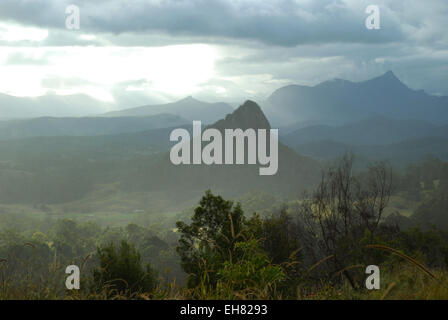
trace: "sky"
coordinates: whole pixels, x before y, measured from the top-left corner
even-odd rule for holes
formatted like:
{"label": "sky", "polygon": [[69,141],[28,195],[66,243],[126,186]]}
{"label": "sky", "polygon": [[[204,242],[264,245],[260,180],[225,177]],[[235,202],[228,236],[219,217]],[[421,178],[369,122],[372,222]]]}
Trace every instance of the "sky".
{"label": "sky", "polygon": [[[54,95],[84,94],[110,104],[111,109],[134,107],[138,105],[171,102],[191,95],[195,98],[211,102],[222,101],[238,103],[248,99],[264,100],[276,89],[289,84],[312,85],[336,78],[358,81],[366,80],[392,70],[405,84],[414,89],[423,89],[431,94],[448,95],[448,0],[367,0],[163,0],[1,0],[0,5],[0,93],[23,97]],[[370,5],[378,5],[380,16],[379,29],[366,29],[365,20],[369,15],[365,9]],[[79,29],[73,27],[73,11],[66,11],[71,4],[79,8]]]}

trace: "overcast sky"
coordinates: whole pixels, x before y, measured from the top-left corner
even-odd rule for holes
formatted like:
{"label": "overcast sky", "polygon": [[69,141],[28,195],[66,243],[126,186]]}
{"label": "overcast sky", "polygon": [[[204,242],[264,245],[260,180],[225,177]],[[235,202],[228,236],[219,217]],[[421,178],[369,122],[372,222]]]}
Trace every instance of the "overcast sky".
{"label": "overcast sky", "polygon": [[[430,93],[448,95],[448,0],[365,1],[355,0],[285,0],[281,1],[238,0],[0,0],[0,93],[21,96],[36,96],[48,94],[70,94],[83,93],[102,100],[112,102],[121,108],[150,103],[169,102],[190,95],[208,101],[240,102],[247,98],[263,100],[279,87],[292,83],[310,85],[334,78],[341,78],[356,81],[365,80],[391,70],[411,88],[422,89]],[[366,7],[372,4],[380,7],[380,30],[369,30],[365,27]],[[66,29],[66,7],[72,3],[80,8],[80,30]]]}

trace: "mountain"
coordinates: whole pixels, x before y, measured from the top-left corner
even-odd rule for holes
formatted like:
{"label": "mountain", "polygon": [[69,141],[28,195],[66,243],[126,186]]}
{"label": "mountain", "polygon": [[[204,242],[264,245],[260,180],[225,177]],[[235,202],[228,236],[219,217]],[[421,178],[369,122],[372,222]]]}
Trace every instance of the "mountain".
{"label": "mountain", "polygon": [[245,130],[250,128],[257,129],[272,129],[268,120],[265,116],[260,107],[254,102],[249,100],[247,101],[232,113],[227,115],[224,119],[219,120],[209,127],[214,128],[221,130],[228,129],[235,129],[239,128]]}
{"label": "mountain", "polygon": [[102,115],[109,117],[124,116],[145,116],[154,115],[162,113],[167,113],[176,115],[191,121],[196,120],[200,120],[207,124],[212,123],[219,119],[224,117],[228,114],[233,112],[234,110],[231,106],[225,103],[208,103],[197,100],[191,97],[188,97],[177,102],[159,105],[149,105],[117,111],[109,112]]}
{"label": "mountain", "polygon": [[357,159],[357,164],[367,164],[373,161],[387,161],[393,164],[400,165],[413,163],[425,160],[429,155],[440,159],[444,161],[448,161],[448,138],[438,137],[424,137],[422,138],[416,138],[386,145],[366,146],[359,146],[349,145],[329,140],[324,140],[306,143],[296,146],[294,149],[307,156],[322,160],[328,160],[340,157],[346,152],[350,152],[356,155]]}
{"label": "mountain", "polygon": [[409,88],[398,79],[393,72],[389,71],[381,76],[362,82],[355,82],[339,79],[324,82],[312,87],[308,86],[290,85],[276,90],[264,104],[264,110],[268,118],[273,120],[278,125],[289,125],[298,121],[319,121],[342,124],[376,115],[380,115],[395,118],[411,118],[424,120],[439,124],[448,124],[448,96],[441,97],[429,95],[422,90],[413,90]]}
{"label": "mountain", "polygon": [[[208,188],[223,196],[238,197],[249,191],[263,191],[282,196],[296,196],[316,185],[320,175],[320,166],[317,161],[300,155],[280,142],[278,150],[278,172],[271,176],[260,176],[259,171],[260,165],[172,165],[169,155],[170,148],[175,142],[170,142],[170,134],[174,128],[161,128],[139,132],[123,133],[114,135],[37,137],[0,141],[0,202],[11,203],[64,203],[75,201],[82,203],[87,199],[100,198],[101,207],[107,201],[127,207],[122,203],[133,196],[144,200],[145,206],[159,206],[163,208],[190,205],[197,201]],[[216,122],[210,126],[222,130],[228,128],[260,128],[269,129],[270,125],[257,103],[248,101],[224,119]],[[92,194],[107,186],[116,191]],[[191,131],[192,123],[181,127]],[[88,205],[82,205],[85,211],[91,210]],[[114,197],[119,193],[121,201]]]}
{"label": "mountain", "polygon": [[[307,157],[301,156],[285,145],[279,142],[278,151],[278,170],[276,174],[271,176],[259,176],[259,165],[251,165],[247,164],[241,165],[172,165],[168,153],[159,161],[146,177],[140,173],[133,181],[143,181],[148,189],[165,190],[174,195],[183,194],[195,198],[205,190],[210,189],[226,196],[233,196],[250,191],[261,191],[270,192],[277,195],[296,195],[317,184],[320,173],[320,166],[318,162]],[[270,129],[270,125],[258,104],[251,101],[247,101],[231,114],[209,126],[209,128],[216,128],[222,132],[226,129],[233,129],[238,128],[245,130],[249,128],[256,129]]]}
{"label": "mountain", "polygon": [[42,117],[48,116],[59,117],[71,117],[84,116],[98,114],[105,111],[110,107],[107,103],[103,103],[86,95],[67,95],[63,96],[59,95],[46,95],[38,97],[17,97],[4,94],[0,94],[0,120]]}
{"label": "mountain", "polygon": [[83,136],[106,135],[130,132],[146,131],[146,130],[181,126],[189,123],[189,121],[178,116],[169,114],[158,114],[158,115],[142,117],[115,117],[111,118],[99,117],[62,118],[44,117],[21,120],[13,120],[0,122],[0,140],[5,140],[15,138],[20,138],[42,136]]}
{"label": "mountain", "polygon": [[[321,121],[299,121],[283,126],[278,126],[279,128],[279,134],[280,136],[284,136],[289,134],[297,130],[304,128],[315,126],[331,126],[334,124],[333,123]],[[337,123],[333,125],[338,125]]]}
{"label": "mountain", "polygon": [[423,160],[426,156],[432,155],[448,161],[448,125],[438,126],[422,120],[404,119],[394,119],[381,116],[373,116],[362,120],[339,126],[330,126],[320,125],[305,127],[283,135],[280,140],[298,152],[319,159],[327,160],[342,156],[345,152],[351,152],[367,161],[387,160],[396,164]]}
{"label": "mountain", "polygon": [[401,141],[419,137],[432,136],[445,136],[443,127],[436,126],[426,121],[410,119],[397,119],[387,118],[383,116],[372,116],[365,119],[340,126],[336,126],[316,125],[298,129],[283,136],[282,140],[288,145],[295,147],[301,144],[329,140],[340,143],[355,145],[379,145],[397,143]]}

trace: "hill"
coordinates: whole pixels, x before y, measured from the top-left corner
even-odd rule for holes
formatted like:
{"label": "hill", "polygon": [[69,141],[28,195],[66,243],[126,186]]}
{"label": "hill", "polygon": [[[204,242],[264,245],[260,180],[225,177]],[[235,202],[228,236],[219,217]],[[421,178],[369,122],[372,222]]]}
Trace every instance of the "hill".
{"label": "hill", "polygon": [[432,156],[448,162],[448,138],[426,137],[406,140],[401,142],[385,145],[351,145],[345,144],[331,140],[324,140],[300,144],[294,147],[296,151],[307,156],[322,160],[328,160],[340,157],[347,152],[357,155],[358,163],[362,162],[366,164],[373,161],[387,161],[392,164],[399,165],[399,166],[418,162],[425,160],[428,156]]}
{"label": "hill", "polygon": [[189,121],[178,116],[169,114],[159,114],[154,116],[132,117],[115,117],[111,118],[99,117],[62,118],[48,117],[43,117],[30,119],[5,121],[0,123],[0,140],[5,140],[15,138],[21,138],[43,136],[84,136],[107,135],[130,132],[146,131],[146,130],[180,126],[187,124]]}
{"label": "hill", "polygon": [[159,105],[148,105],[117,111],[109,112],[102,115],[107,117],[128,116],[148,116],[163,113],[167,113],[179,116],[190,121],[196,120],[200,120],[205,123],[212,123],[234,111],[232,107],[225,103],[208,103],[197,100],[191,97],[188,97],[177,102]]}
{"label": "hill", "polygon": [[383,116],[371,116],[371,117],[339,126],[332,126],[318,125],[305,127],[286,134],[283,139],[288,145],[295,146],[300,144],[326,140],[332,140],[340,143],[356,145],[379,145],[395,143],[406,140],[420,137],[431,136],[446,136],[444,130],[444,126],[436,126],[426,121],[409,119],[397,119],[387,118]]}
{"label": "hill", "polygon": [[386,160],[398,164],[423,160],[429,155],[433,155],[442,159],[448,159],[448,125],[438,126],[422,120],[402,119],[393,119],[380,116],[373,116],[362,120],[339,126],[316,125],[303,128],[288,133],[282,136],[281,140],[296,151],[318,159],[330,159],[338,157],[347,152],[351,152],[367,161],[378,160]]}

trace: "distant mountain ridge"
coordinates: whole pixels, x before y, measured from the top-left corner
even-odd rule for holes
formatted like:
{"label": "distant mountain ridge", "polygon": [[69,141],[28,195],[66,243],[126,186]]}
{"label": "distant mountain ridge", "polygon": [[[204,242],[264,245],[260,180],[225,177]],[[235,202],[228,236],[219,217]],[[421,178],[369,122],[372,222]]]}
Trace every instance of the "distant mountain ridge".
{"label": "distant mountain ridge", "polygon": [[348,152],[355,154],[358,160],[361,160],[367,164],[373,161],[386,161],[392,164],[399,165],[406,165],[424,160],[428,157],[435,157],[448,162],[448,138],[436,137],[422,137],[406,140],[401,142],[385,145],[355,146],[329,140],[324,140],[302,144],[293,149],[307,156],[322,160],[330,160],[340,157]]}
{"label": "distant mountain ridge", "polygon": [[448,135],[448,126],[440,126],[434,125],[427,121],[410,119],[399,119],[387,118],[383,116],[372,116],[364,119],[340,126],[316,125],[305,127],[286,134],[282,138],[288,145],[295,146],[302,144],[325,140],[331,140],[341,143],[355,145],[377,145],[397,143],[406,140],[415,138],[431,136],[434,137],[444,137]]}
{"label": "distant mountain ridge", "polygon": [[126,116],[148,116],[163,113],[167,113],[176,115],[191,121],[196,120],[200,120],[205,123],[210,124],[224,117],[228,114],[233,112],[234,110],[228,103],[208,103],[197,100],[190,96],[184,99],[171,103],[156,105],[148,105],[127,109],[116,111],[108,112],[102,115],[107,117]]}
{"label": "distant mountain ridge", "polygon": [[277,124],[287,125],[299,121],[322,121],[342,124],[376,115],[397,118],[411,118],[424,120],[440,124],[448,123],[448,97],[431,96],[422,90],[413,90],[409,88],[398,79],[391,70],[381,76],[362,82],[354,82],[338,79],[324,82],[312,87],[308,86],[290,85],[277,90],[267,99],[263,109],[269,119]]}
{"label": "distant mountain ridge", "polygon": [[71,117],[67,118],[43,117],[30,119],[5,121],[0,123],[0,140],[12,139],[43,136],[86,136],[107,135],[131,132],[143,131],[170,127],[181,126],[189,123],[189,121],[178,116],[169,114],[158,114],[153,116],[131,117],[115,117],[111,118],[101,117]]}
{"label": "distant mountain ridge", "polygon": [[364,119],[340,126],[330,126],[318,125],[301,128],[283,135],[280,140],[298,152],[319,159],[330,159],[342,156],[346,152],[351,152],[365,159],[376,160],[386,160],[396,163],[402,163],[420,161],[430,155],[438,157],[444,160],[448,160],[448,125],[437,126],[426,121],[407,119],[394,119],[377,116]]}

